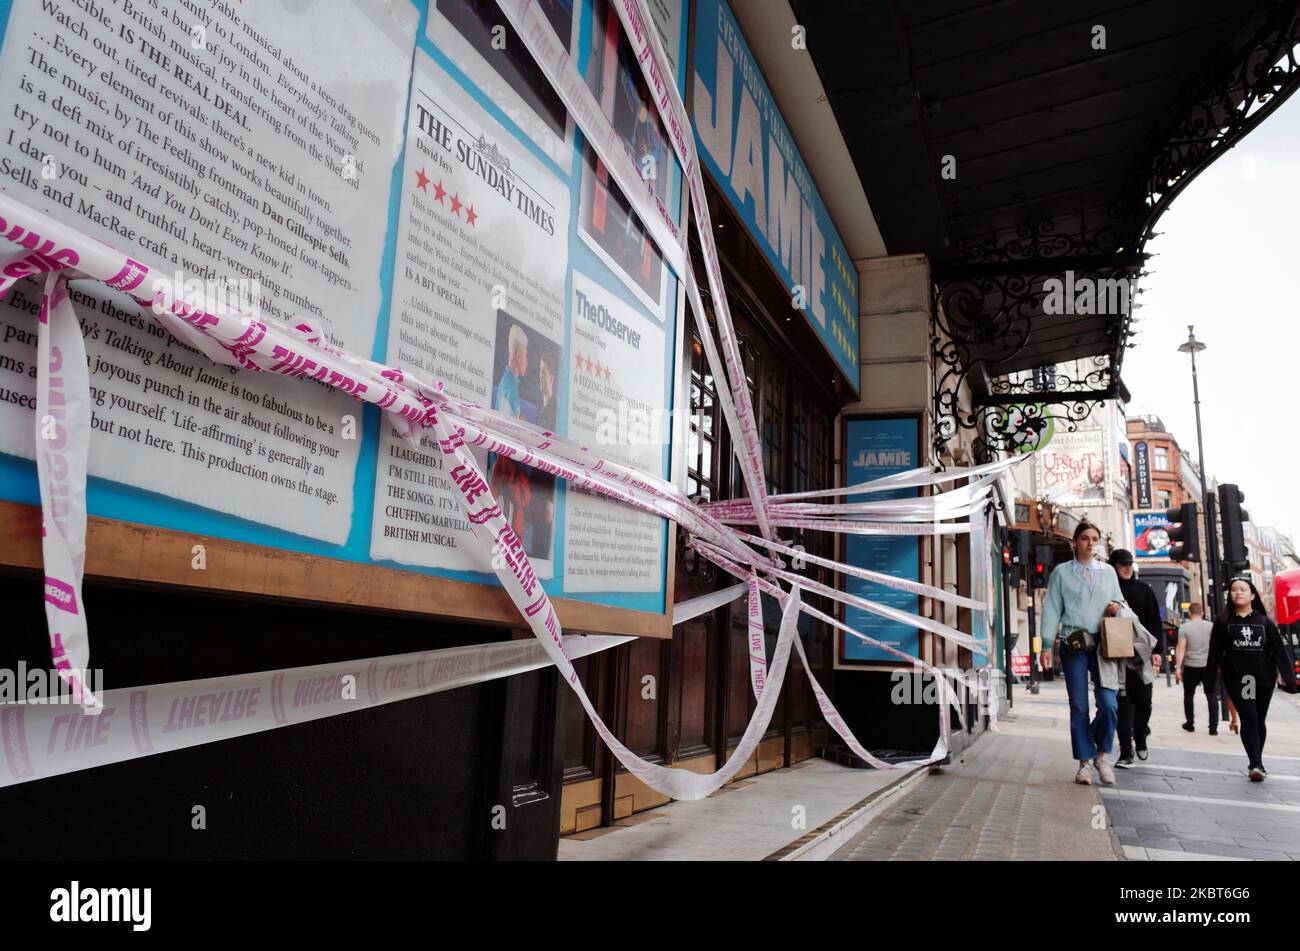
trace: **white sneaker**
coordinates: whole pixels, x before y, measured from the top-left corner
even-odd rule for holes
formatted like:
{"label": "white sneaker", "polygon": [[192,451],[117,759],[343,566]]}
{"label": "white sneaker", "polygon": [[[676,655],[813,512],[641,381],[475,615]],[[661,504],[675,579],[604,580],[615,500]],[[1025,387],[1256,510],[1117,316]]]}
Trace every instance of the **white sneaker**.
{"label": "white sneaker", "polygon": [[1105,761],[1103,757],[1099,756],[1092,762],[1099,774],[1101,782],[1108,785],[1113,785],[1117,782],[1114,771],[1110,764]]}
{"label": "white sneaker", "polygon": [[1075,778],[1075,783],[1083,785],[1091,785],[1092,781],[1091,768],[1086,764],[1082,764],[1079,768]]}

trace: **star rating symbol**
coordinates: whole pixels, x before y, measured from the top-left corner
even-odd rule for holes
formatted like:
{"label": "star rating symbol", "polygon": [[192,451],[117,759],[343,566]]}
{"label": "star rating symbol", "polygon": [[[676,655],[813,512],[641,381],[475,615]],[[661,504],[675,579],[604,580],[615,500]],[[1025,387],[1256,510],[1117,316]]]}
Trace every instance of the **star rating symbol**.
{"label": "star rating symbol", "polygon": [[580,353],[575,352],[574,358],[575,370],[580,373],[584,373],[599,380],[612,381],[612,371],[610,367],[600,364],[598,360],[594,360]]}
{"label": "star rating symbol", "polygon": [[451,203],[451,210],[454,214],[458,214],[462,206],[462,204],[457,194],[452,196]]}
{"label": "star rating symbol", "polygon": [[466,220],[468,225],[473,226],[478,216],[474,210],[472,205],[466,207]]}
{"label": "star rating symbol", "polygon": [[435,186],[434,199],[440,203],[442,203],[447,193],[440,180]]}
{"label": "star rating symbol", "polygon": [[417,188],[426,192],[427,194],[427,187],[430,181],[422,168],[417,171]]}

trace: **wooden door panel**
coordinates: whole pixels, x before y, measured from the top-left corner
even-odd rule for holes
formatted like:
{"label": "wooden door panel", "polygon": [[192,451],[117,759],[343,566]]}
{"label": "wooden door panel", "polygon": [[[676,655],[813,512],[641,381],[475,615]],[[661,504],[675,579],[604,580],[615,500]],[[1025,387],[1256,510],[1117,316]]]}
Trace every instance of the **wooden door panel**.
{"label": "wooden door panel", "polygon": [[728,631],[726,687],[727,697],[726,735],[729,743],[734,743],[742,734],[752,715],[752,692],[749,684],[748,639],[746,629],[729,622]]}
{"label": "wooden door panel", "polygon": [[670,642],[651,638],[638,638],[626,648],[629,652],[626,689],[626,726],[622,742],[641,757],[654,757],[663,753],[665,746],[662,728],[663,699],[666,686],[663,675],[665,648]]}
{"label": "wooden door panel", "polygon": [[712,623],[698,619],[679,626],[674,632],[674,639],[679,640],[681,689],[679,722],[679,733],[675,758],[680,759],[709,751],[712,746],[712,709],[714,701],[712,693],[715,645],[710,630]]}
{"label": "wooden door panel", "polygon": [[[565,781],[570,782],[596,776],[599,772],[598,738],[585,711],[571,690],[567,688],[562,693],[561,702],[564,745],[563,764]],[[595,704],[600,693],[600,655],[595,655],[576,659],[573,666]]]}
{"label": "wooden door panel", "polygon": [[808,712],[811,689],[802,663],[792,649],[792,654],[786,676],[787,689],[783,691],[783,698],[788,704],[788,722],[792,730],[799,731],[807,730],[808,722]]}

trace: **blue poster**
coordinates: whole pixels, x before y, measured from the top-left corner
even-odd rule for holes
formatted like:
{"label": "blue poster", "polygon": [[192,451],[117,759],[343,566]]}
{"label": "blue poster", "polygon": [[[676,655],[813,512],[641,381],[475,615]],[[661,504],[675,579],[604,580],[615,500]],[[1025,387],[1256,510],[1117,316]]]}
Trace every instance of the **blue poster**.
{"label": "blue poster", "polygon": [[1134,552],[1138,558],[1168,558],[1171,541],[1168,531],[1169,522],[1165,512],[1133,513]]}
{"label": "blue poster", "polygon": [[[846,485],[853,485],[916,468],[919,460],[920,421],[914,417],[864,418],[847,420],[844,449]],[[919,580],[920,560],[919,537],[846,535],[846,560],[848,564],[915,581]],[[898,650],[917,657],[919,650],[919,633],[916,628],[852,607],[846,607],[845,621],[849,626]],[[914,614],[920,611],[920,596],[891,589],[853,577],[846,577],[846,590],[850,594]],[[899,661],[897,657],[844,633],[841,660],[849,662]],[[915,497],[919,491],[914,488],[854,497],[854,501]]]}
{"label": "blue poster", "polygon": [[790,289],[792,301],[820,339],[854,391],[859,387],[858,275],[774,99],[727,4],[721,0],[697,0],[696,11],[694,111],[691,117],[703,162],[785,286]]}

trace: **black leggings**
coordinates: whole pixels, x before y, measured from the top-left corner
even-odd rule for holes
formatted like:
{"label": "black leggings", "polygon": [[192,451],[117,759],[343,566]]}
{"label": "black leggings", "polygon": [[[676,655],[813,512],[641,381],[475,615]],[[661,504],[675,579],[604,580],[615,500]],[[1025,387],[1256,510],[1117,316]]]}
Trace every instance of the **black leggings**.
{"label": "black leggings", "polygon": [[1119,695],[1117,707],[1117,731],[1121,748],[1121,757],[1131,758],[1135,746],[1138,751],[1145,751],[1147,747],[1147,730],[1152,710],[1152,684],[1144,684],[1142,672],[1125,669],[1125,693]]}
{"label": "black leggings", "polygon": [[1194,724],[1194,695],[1198,686],[1202,686],[1207,698],[1209,725],[1211,731],[1216,730],[1219,718],[1218,699],[1215,694],[1215,684],[1209,680],[1207,667],[1184,666],[1182,675],[1183,681],[1185,721],[1189,724]]}
{"label": "black leggings", "polygon": [[1266,737],[1266,717],[1275,686],[1272,671],[1268,678],[1261,678],[1255,685],[1253,700],[1242,696],[1243,688],[1242,675],[1226,671],[1221,681],[1238,712],[1240,720],[1240,736],[1248,758],[1250,767],[1262,767],[1262,752]]}

